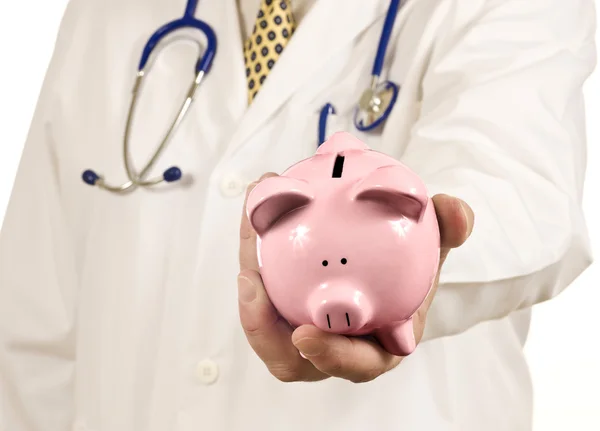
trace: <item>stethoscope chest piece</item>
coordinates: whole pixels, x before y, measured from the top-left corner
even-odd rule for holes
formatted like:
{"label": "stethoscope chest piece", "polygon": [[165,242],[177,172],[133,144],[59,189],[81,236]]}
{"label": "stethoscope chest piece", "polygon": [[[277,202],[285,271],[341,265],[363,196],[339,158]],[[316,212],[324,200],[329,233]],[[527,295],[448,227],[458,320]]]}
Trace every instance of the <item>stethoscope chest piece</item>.
{"label": "stethoscope chest piece", "polygon": [[390,114],[398,96],[399,90],[399,86],[389,81],[386,81],[380,84],[372,86],[364,91],[359,101],[355,114],[354,123],[356,128],[361,131],[368,131],[373,129],[380,125]]}

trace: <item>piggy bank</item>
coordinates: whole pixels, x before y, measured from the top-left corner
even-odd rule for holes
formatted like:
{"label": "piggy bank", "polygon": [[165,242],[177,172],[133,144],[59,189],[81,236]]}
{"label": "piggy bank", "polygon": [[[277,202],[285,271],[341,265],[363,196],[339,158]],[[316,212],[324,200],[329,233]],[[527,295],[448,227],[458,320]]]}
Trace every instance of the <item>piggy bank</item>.
{"label": "piggy bank", "polygon": [[434,206],[423,183],[416,174],[395,159],[371,149],[349,133],[339,132],[334,134],[318,148],[315,155],[288,168],[282,175],[263,180],[249,193],[246,209],[249,220],[257,234],[257,248],[259,268],[268,296],[279,313],[294,327],[309,323],[325,331],[349,336],[372,335],[391,355],[406,356],[416,348],[412,318],[432,288],[438,270],[440,251],[440,234]]}

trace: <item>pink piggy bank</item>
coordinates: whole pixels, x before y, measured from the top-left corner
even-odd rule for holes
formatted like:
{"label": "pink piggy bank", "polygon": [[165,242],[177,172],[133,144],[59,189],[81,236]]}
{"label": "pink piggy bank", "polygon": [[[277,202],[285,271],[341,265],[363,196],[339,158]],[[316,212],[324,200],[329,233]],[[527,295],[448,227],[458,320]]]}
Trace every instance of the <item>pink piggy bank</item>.
{"label": "pink piggy bank", "polygon": [[412,319],[432,287],[438,269],[440,248],[440,234],[434,206],[423,183],[416,174],[394,159],[371,149],[350,134],[339,131],[319,147],[315,155],[292,166],[280,176],[268,178],[257,185],[249,195],[246,208],[249,220],[258,235],[257,248],[260,271],[268,296],[279,313],[294,327],[304,324],[312,324],[324,331],[351,336],[373,335],[391,355],[406,356],[416,348]]}

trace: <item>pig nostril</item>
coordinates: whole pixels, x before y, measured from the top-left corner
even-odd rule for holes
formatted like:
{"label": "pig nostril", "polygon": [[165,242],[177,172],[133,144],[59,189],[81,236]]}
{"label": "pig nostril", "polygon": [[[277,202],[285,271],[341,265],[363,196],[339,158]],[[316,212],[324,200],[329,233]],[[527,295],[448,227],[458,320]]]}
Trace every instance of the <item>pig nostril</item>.
{"label": "pig nostril", "polygon": [[349,328],[350,326],[350,320],[349,315],[348,313],[344,314],[346,315],[346,318],[347,322]]}
{"label": "pig nostril", "polygon": [[330,317],[328,313],[327,315],[327,320],[329,329],[331,329]]}
{"label": "pig nostril", "polygon": [[344,266],[347,262],[347,259],[346,258],[342,258],[341,261],[341,262]]}
{"label": "pig nostril", "polygon": [[329,265],[328,264],[328,262],[329,261],[326,260],[322,261],[322,265],[325,266]]}

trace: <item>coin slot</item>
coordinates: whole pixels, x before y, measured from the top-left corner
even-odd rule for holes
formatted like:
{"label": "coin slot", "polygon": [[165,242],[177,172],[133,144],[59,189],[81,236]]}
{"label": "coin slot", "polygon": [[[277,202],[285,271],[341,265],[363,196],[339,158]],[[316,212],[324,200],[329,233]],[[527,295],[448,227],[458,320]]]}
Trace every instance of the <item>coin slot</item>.
{"label": "coin slot", "polygon": [[341,178],[343,170],[345,157],[340,155],[338,155],[335,160],[335,161],[332,174],[332,178]]}

